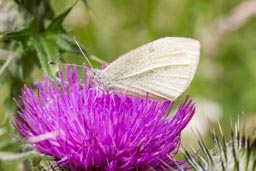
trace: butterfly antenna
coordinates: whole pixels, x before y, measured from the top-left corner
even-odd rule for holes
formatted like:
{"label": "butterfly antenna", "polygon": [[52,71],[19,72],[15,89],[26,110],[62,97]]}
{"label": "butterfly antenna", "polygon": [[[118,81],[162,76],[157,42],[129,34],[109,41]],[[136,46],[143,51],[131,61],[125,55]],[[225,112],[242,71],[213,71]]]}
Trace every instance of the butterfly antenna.
{"label": "butterfly antenna", "polygon": [[68,64],[58,63],[51,61],[49,61],[48,64],[51,65],[64,66],[77,66],[82,68],[83,66],[82,65],[72,64]]}
{"label": "butterfly antenna", "polygon": [[103,64],[103,63],[107,65],[108,63],[104,60],[100,59],[99,57],[92,55],[90,55],[90,59],[95,61],[101,64]]}
{"label": "butterfly antenna", "polygon": [[83,51],[81,47],[76,39],[77,38],[74,38],[75,42],[79,49],[82,54],[89,65],[91,69],[92,67],[93,69],[93,67],[90,62],[88,58]]}

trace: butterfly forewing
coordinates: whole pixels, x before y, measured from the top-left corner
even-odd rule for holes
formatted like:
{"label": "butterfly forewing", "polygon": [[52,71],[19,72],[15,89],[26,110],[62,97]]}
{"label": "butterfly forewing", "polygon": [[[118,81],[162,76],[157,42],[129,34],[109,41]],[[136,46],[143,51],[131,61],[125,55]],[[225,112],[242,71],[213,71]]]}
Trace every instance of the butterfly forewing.
{"label": "butterfly forewing", "polygon": [[123,55],[109,65],[103,70],[100,71],[104,79],[101,80],[103,84],[113,88],[128,92],[128,94],[132,94],[143,97],[147,95],[154,98],[161,99],[175,100],[188,86],[193,78],[199,61],[200,45],[198,41],[186,38],[166,37],[146,44]]}

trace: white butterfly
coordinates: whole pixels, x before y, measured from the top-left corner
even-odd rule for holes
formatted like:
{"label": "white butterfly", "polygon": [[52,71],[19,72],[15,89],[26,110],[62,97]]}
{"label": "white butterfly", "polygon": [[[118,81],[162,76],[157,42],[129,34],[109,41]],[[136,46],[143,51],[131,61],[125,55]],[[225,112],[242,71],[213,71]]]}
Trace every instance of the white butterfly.
{"label": "white butterfly", "polygon": [[143,97],[149,96],[151,98],[162,100],[169,100],[173,101],[184,92],[192,80],[194,76],[199,60],[200,48],[200,43],[196,40],[188,38],[170,37],[166,37],[154,41],[137,48],[121,56],[110,64],[104,69],[100,70],[96,69],[89,69],[89,74],[94,80],[95,84],[104,90],[125,92],[128,94]]}

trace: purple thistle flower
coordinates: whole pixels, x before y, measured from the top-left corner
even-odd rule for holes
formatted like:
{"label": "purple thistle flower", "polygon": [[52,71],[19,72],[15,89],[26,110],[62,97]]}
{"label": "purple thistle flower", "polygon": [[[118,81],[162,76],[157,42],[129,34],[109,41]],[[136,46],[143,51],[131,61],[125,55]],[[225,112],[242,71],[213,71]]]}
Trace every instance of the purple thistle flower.
{"label": "purple thistle flower", "polygon": [[[174,158],[179,150],[180,142],[180,133],[190,120],[195,112],[195,107],[187,98],[183,104],[181,104],[175,115],[170,118],[169,113],[173,103],[169,101],[159,101],[146,98],[142,99],[128,96],[124,94],[108,93],[92,87],[88,76],[87,84],[84,78],[86,69],[84,65],[82,79],[79,80],[75,66],[73,70],[68,67],[65,69],[65,73],[60,73],[61,82],[55,79],[52,83],[48,77],[44,77],[43,80],[35,85],[35,90],[25,87],[20,97],[22,104],[15,100],[19,110],[15,118],[16,122],[15,127],[23,137],[24,137],[31,143],[38,152],[54,157],[58,166],[74,170],[105,170],[109,171],[122,170],[164,170],[166,164],[171,168],[181,167],[186,170],[185,161],[176,161]],[[63,75],[67,75],[65,79]]]}

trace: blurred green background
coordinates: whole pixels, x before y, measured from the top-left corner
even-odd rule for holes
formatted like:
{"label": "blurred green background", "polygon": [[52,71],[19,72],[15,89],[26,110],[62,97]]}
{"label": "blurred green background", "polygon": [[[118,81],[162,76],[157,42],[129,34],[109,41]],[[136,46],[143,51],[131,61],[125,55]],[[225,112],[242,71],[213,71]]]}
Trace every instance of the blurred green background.
{"label": "blurred green background", "polygon": [[[200,61],[196,75],[190,86],[177,102],[182,102],[188,94],[195,100],[198,108],[194,124],[199,126],[199,131],[208,131],[208,125],[200,126],[204,121],[200,118],[208,118],[213,125],[219,118],[225,131],[230,127],[230,121],[236,121],[239,115],[241,122],[249,117],[254,121],[256,106],[256,0],[215,0],[211,1],[171,0],[132,0],[128,1],[120,0],[94,0],[88,2],[88,7],[81,1],[77,2],[65,19],[63,24],[71,39],[75,37],[81,45],[90,53],[108,62],[112,61],[119,56],[128,51],[153,40],[167,36],[184,37],[191,37],[201,42],[201,52]],[[20,88],[25,84],[31,86],[34,81],[38,81],[44,73],[35,54],[22,58],[15,56],[9,61],[8,55],[12,45],[7,47],[2,43],[0,54],[0,133],[0,151],[20,151],[21,144],[9,136],[16,131],[9,125],[16,110],[12,98],[18,96]],[[22,10],[13,4],[6,7],[12,0],[0,0],[0,26],[1,32],[19,29],[22,24],[31,19],[28,15],[19,15]],[[69,8],[75,1],[61,0],[57,1],[51,0],[50,4],[53,10],[53,16],[57,16]],[[69,53],[61,53],[59,56],[61,63],[70,63],[81,64],[85,61],[83,57]],[[0,163],[0,170],[10,169],[18,170],[24,166],[12,166]],[[100,67],[99,63],[92,61],[94,67]],[[30,72],[29,78],[23,73]]]}
{"label": "blurred green background", "polygon": [[[200,63],[194,80],[189,88],[180,99],[184,99],[187,93],[192,97],[204,97],[216,101],[223,109],[224,113],[223,118],[230,117],[236,117],[242,113],[253,113],[256,109],[256,93],[255,89],[256,83],[256,17],[253,16],[239,25],[233,24],[229,17],[234,18],[234,11],[239,4],[245,1],[196,1],[182,0],[184,1],[166,0],[159,1],[153,0],[139,0],[125,1],[118,0],[108,1],[101,1],[90,1],[90,5],[92,12],[91,16],[82,4],[76,6],[66,20],[66,26],[70,31],[70,35],[77,37],[78,41],[91,53],[104,60],[110,62],[122,54],[141,45],[159,38],[169,36],[191,37],[199,40],[202,44]],[[245,8],[241,14],[235,17],[242,17],[247,10],[251,10]],[[221,34],[225,28],[221,27],[230,27],[225,33]],[[55,7],[57,11],[64,9]],[[215,39],[219,39],[217,43]],[[219,26],[222,24],[226,26]]]}

